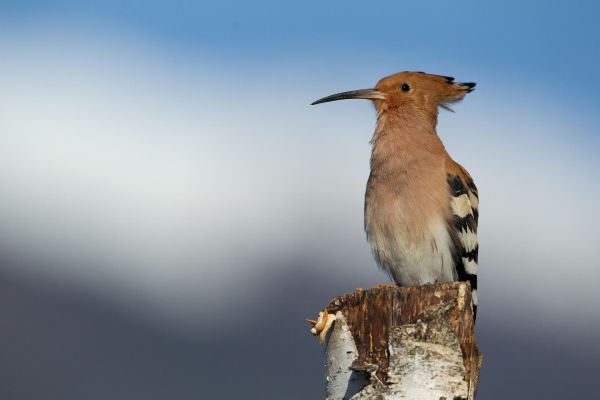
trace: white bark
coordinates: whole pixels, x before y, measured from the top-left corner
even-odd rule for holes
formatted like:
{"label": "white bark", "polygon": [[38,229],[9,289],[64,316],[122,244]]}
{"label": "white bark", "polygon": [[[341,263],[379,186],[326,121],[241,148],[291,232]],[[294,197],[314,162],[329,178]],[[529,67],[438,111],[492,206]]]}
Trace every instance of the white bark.
{"label": "white bark", "polygon": [[466,399],[468,394],[468,387],[465,377],[466,372],[459,343],[447,319],[443,318],[437,318],[427,323],[422,322],[392,328],[390,334],[390,367],[388,373],[388,386],[384,399],[414,399],[433,400],[462,398]]}
{"label": "white bark", "polygon": [[[389,365],[387,373],[387,384],[383,386],[375,373],[378,367],[369,363],[361,365],[357,362],[358,354],[354,339],[343,314],[339,310],[327,341],[326,356],[327,379],[326,400],[364,400],[368,399],[389,400],[401,399],[422,400],[440,400],[473,399],[474,385],[469,386],[465,379],[466,371],[460,344],[450,320],[450,315],[453,305],[448,303],[440,306],[426,317],[425,321],[390,327],[388,344],[389,356]],[[474,382],[473,375],[470,382]]]}
{"label": "white bark", "polygon": [[348,399],[358,392],[365,386],[369,384],[369,377],[363,373],[351,370],[352,363],[358,358],[358,353],[353,339],[345,318],[338,310],[332,331],[327,342],[326,353],[326,373],[327,379],[326,400]]}

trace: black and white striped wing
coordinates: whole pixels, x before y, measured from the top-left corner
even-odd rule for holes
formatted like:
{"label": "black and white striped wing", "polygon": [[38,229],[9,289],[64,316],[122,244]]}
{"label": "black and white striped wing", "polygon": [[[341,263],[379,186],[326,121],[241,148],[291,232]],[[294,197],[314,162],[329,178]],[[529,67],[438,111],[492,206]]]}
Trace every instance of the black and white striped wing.
{"label": "black and white striped wing", "polygon": [[450,206],[452,217],[449,223],[449,228],[454,247],[453,252],[453,257],[458,281],[470,281],[472,290],[474,309],[474,315],[477,308],[477,281],[478,247],[477,230],[479,211],[478,191],[473,181],[464,169],[460,168],[455,175],[451,173],[448,176],[448,184],[450,195]]}

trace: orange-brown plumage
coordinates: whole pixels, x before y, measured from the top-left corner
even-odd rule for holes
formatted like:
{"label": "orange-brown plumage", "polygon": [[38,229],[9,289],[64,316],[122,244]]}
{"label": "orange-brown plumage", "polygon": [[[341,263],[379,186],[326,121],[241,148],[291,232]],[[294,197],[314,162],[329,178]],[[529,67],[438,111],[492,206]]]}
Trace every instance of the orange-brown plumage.
{"label": "orange-brown plumage", "polygon": [[372,140],[371,170],[365,197],[365,229],[377,262],[399,285],[418,285],[455,280],[468,280],[476,290],[477,255],[478,249],[476,234],[478,213],[477,189],[466,170],[450,158],[436,132],[438,107],[449,109],[450,104],[460,100],[473,89],[475,83],[457,83],[453,78],[416,72],[402,72],[379,80],[375,88],[342,93],[324,98],[312,104],[349,98],[360,98],[373,100],[377,114],[377,124]]}

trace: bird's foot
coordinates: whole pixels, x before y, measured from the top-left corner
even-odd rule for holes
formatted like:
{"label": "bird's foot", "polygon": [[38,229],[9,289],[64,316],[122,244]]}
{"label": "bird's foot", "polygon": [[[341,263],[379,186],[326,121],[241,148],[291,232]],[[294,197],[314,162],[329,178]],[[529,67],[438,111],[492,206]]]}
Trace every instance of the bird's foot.
{"label": "bird's foot", "polygon": [[334,314],[329,314],[325,308],[319,312],[318,320],[313,320],[307,319],[307,322],[312,325],[310,332],[315,336],[319,336],[319,340],[321,344],[324,344],[327,334],[332,325],[336,318]]}

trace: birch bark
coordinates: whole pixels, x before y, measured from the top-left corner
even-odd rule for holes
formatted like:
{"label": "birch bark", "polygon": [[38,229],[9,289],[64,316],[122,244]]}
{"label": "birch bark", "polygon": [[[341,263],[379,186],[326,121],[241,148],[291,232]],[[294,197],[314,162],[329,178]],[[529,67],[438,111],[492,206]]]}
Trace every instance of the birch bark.
{"label": "birch bark", "polygon": [[325,396],[329,400],[350,399],[354,400],[371,399],[453,400],[474,398],[482,359],[476,343],[469,285],[463,281],[418,287],[404,287],[388,286],[359,291],[335,298],[325,310],[336,317],[325,341],[327,387]]}

